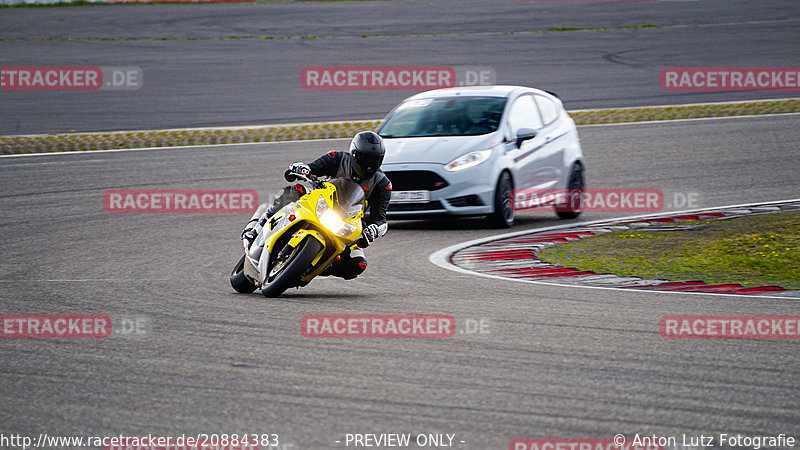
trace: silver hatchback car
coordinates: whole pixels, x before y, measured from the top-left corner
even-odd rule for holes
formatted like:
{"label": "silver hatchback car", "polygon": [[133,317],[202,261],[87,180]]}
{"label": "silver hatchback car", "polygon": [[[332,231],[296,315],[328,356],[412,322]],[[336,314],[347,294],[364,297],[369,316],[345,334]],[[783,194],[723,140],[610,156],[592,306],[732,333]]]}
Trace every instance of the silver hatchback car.
{"label": "silver hatchback car", "polygon": [[[409,97],[390,112],[377,131],[385,140],[387,150],[382,169],[392,182],[393,192],[388,214],[391,219],[414,218],[446,214],[463,216],[486,215],[498,227],[512,227],[515,216],[514,193],[523,190],[583,190],[585,168],[576,126],[558,97],[545,91],[517,86],[478,86],[428,91]],[[581,213],[581,206],[579,202],[567,208],[559,207],[556,214],[563,218],[575,218]]]}

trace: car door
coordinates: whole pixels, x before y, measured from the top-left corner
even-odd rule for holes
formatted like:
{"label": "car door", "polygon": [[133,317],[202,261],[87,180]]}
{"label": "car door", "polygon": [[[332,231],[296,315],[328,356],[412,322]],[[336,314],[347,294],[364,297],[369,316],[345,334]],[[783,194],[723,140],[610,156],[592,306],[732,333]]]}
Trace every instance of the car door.
{"label": "car door", "polygon": [[561,108],[551,99],[543,95],[535,94],[533,97],[539,110],[542,126],[539,133],[544,140],[542,148],[538,151],[539,155],[537,170],[547,174],[541,178],[548,183],[547,189],[562,187],[557,185],[562,178],[564,171],[569,169],[564,167],[568,128],[563,126],[563,122],[559,120],[561,116]]}
{"label": "car door", "polygon": [[[506,128],[506,150],[508,155],[513,161],[516,172],[515,184],[518,189],[549,188],[554,182],[554,175],[549,172],[543,161],[546,155],[543,150],[547,139],[541,132],[543,125],[539,111],[532,94],[524,94],[515,99],[507,111],[505,122]],[[536,135],[531,139],[526,140],[517,145],[517,137],[522,129],[536,130]]]}

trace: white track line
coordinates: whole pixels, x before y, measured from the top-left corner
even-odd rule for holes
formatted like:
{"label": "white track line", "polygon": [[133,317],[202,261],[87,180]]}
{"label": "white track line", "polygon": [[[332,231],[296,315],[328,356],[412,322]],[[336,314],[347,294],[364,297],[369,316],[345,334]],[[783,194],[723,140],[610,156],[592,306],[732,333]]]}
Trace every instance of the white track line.
{"label": "white track line", "polygon": [[590,286],[539,281],[505,277],[467,270],[460,267],[450,262],[450,256],[456,252],[468,247],[507,238],[534,233],[548,232],[595,225],[610,224],[625,221],[630,221],[648,218],[658,218],[676,215],[695,214],[703,212],[747,207],[766,206],[800,201],[800,198],[777,201],[743,204],[679,211],[672,211],[663,213],[643,215],[568,224],[526,230],[502,234],[473,240],[453,245],[437,251],[429,255],[429,261],[436,265],[449,270],[465,274],[500,280],[542,285],[576,288],[610,290],[632,292],[642,292],[690,295],[705,295],[756,298],[766,298],[798,301],[795,297],[748,294],[730,294],[695,292],[661,291],[631,288],[625,288]]}

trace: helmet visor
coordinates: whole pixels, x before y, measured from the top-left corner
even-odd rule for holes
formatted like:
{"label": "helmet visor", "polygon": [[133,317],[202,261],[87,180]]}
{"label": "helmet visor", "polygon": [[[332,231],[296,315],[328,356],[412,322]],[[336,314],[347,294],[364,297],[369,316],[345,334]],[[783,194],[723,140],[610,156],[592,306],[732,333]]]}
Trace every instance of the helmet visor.
{"label": "helmet visor", "polygon": [[356,151],[354,155],[354,159],[362,171],[368,176],[374,175],[380,167],[384,159],[384,155],[365,154],[361,152]]}

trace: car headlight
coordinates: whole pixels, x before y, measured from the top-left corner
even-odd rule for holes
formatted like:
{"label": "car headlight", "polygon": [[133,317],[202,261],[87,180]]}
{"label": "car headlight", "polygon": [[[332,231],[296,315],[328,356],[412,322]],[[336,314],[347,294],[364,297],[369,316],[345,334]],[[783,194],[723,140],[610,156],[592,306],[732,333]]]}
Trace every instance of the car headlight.
{"label": "car headlight", "polygon": [[486,150],[474,151],[459,157],[444,166],[444,169],[452,172],[464,170],[478,165],[487,160],[491,155],[493,149],[488,149]]}
{"label": "car headlight", "polygon": [[316,208],[316,214],[322,224],[337,236],[342,237],[348,236],[356,231],[357,227],[341,219],[329,206],[322,195],[318,200]]}

